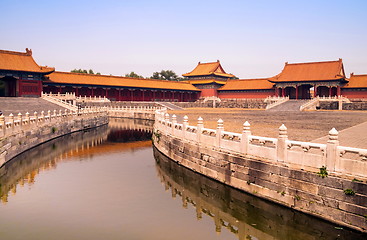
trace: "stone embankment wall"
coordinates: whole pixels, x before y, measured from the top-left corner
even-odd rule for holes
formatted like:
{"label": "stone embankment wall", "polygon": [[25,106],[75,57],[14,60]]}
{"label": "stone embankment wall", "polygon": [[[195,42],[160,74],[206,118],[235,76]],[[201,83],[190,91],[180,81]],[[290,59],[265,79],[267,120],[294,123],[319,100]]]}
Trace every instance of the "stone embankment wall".
{"label": "stone embankment wall", "polygon": [[[367,110],[367,102],[366,100],[362,100],[354,99],[356,100],[352,100],[352,102],[348,103],[343,103],[342,105],[342,109],[345,110]],[[339,104],[338,102],[332,101],[322,101],[324,102],[320,102],[320,109],[329,110],[338,110]]]}
{"label": "stone embankment wall", "polygon": [[286,128],[281,126],[278,139],[260,137],[251,135],[249,123],[245,123],[243,134],[232,133],[224,131],[222,122],[218,121],[218,128],[215,130],[204,128],[202,119],[198,120],[198,126],[189,126],[186,117],[182,125],[178,123],[173,115],[172,122],[167,114],[163,117],[158,114],[156,119],[153,136],[154,146],[162,153],[187,168],[233,187],[255,195],[321,218],[362,231],[367,232],[367,164],[366,160],[367,150],[343,147],[338,145],[336,130],[330,131],[330,138],[327,144],[321,144],[293,141],[288,140],[286,134]]}
{"label": "stone embankment wall", "polygon": [[43,112],[39,116],[36,112],[32,117],[28,114],[24,117],[20,114],[16,117],[10,115],[6,122],[4,116],[0,116],[0,166],[1,166],[19,154],[27,150],[52,139],[74,132],[96,127],[104,125],[108,123],[108,116],[106,110],[97,110],[85,109],[84,111],[78,113],[65,111],[55,112],[48,111],[46,116]]}
{"label": "stone embankment wall", "polygon": [[122,101],[112,101],[107,103],[105,102],[89,102],[79,103],[86,106],[95,107],[110,107],[114,108],[118,107],[122,108],[126,108],[133,107],[131,108],[146,107],[160,107],[162,106],[157,103],[153,102],[140,102]]}
{"label": "stone embankment wall", "polygon": [[[214,107],[221,108],[241,108],[260,109],[265,109],[267,104],[267,103],[264,102],[264,99],[221,99],[221,102],[217,102]],[[175,102],[174,104],[181,107],[186,108],[205,107],[205,108],[209,107],[209,108],[213,107],[213,100],[209,100],[205,102],[204,101],[188,102]]]}

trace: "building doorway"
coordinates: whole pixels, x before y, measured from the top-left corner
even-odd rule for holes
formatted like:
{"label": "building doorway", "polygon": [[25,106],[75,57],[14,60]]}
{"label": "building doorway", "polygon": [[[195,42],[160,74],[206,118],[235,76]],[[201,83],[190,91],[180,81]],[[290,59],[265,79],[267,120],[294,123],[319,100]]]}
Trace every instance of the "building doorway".
{"label": "building doorway", "polygon": [[308,85],[302,85],[298,87],[298,99],[311,99],[310,89],[312,88],[312,85],[306,84]]}
{"label": "building doorway", "polygon": [[286,87],[285,90],[285,96],[288,96],[290,100],[291,99],[296,99],[296,89],[293,87]]}
{"label": "building doorway", "polygon": [[17,81],[14,77],[10,77],[6,76],[7,77],[0,78],[0,97],[15,97],[16,95],[16,85]]}

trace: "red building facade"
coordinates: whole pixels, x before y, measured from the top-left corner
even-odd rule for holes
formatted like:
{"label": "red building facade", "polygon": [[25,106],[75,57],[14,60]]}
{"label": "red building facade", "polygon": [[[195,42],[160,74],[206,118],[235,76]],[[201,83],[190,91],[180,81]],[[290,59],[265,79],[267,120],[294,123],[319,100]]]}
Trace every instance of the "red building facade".
{"label": "red building facade", "polygon": [[73,93],[77,96],[98,97],[105,97],[117,101],[195,101],[200,98],[213,96],[221,98],[265,98],[269,96],[277,96],[288,97],[292,99],[308,99],[318,96],[332,97],[341,95],[353,99],[367,98],[367,74],[363,75],[351,74],[350,78],[346,77],[342,59],[335,61],[300,63],[286,63],[282,71],[274,77],[258,79],[235,79],[234,75],[225,72],[219,61],[206,63],[200,63],[190,72],[182,75],[187,79],[179,82],[148,79],[142,79],[112,76],[59,72],[52,68],[39,66],[33,59],[31,50],[26,49],[26,52],[17,52],[0,50],[0,96],[15,97],[39,97],[42,91],[56,93]]}
{"label": "red building facade", "polygon": [[32,56],[32,51],[26,48],[26,52],[17,52],[2,50],[0,50],[0,97],[8,96],[9,97],[27,96],[34,97],[40,96],[42,91],[42,81],[45,75],[51,73],[56,69],[45,67],[39,66],[34,60]]}

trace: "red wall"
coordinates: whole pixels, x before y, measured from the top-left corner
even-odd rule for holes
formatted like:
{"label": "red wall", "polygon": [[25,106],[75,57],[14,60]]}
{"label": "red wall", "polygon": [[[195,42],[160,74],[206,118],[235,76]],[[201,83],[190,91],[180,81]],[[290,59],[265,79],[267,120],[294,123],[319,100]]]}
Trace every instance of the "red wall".
{"label": "red wall", "polygon": [[219,92],[218,95],[219,98],[257,98],[265,98],[269,96],[273,96],[275,95],[275,91],[271,91],[267,92]]}
{"label": "red wall", "polygon": [[41,96],[42,88],[42,81],[36,80],[19,80],[18,83],[18,91],[19,91],[18,95],[21,96]]}
{"label": "red wall", "polygon": [[201,90],[201,94],[200,97],[206,97],[213,96],[217,96],[217,89],[199,89]]}
{"label": "red wall", "polygon": [[367,98],[367,89],[364,89],[360,91],[352,91],[348,89],[341,89],[341,93],[343,97],[344,96],[348,98],[352,99]]}

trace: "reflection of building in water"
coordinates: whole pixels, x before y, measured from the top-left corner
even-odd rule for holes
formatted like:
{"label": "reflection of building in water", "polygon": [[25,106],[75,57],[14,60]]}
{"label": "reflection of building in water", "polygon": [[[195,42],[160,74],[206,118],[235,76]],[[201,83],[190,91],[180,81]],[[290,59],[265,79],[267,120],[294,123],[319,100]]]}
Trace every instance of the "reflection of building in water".
{"label": "reflection of building in water", "polygon": [[15,194],[17,186],[24,186],[26,185],[31,186],[35,181],[36,176],[41,172],[51,170],[56,168],[58,162],[73,161],[78,157],[82,155],[90,149],[103,143],[106,139],[107,126],[82,132],[75,133],[61,137],[41,145],[35,148],[25,152],[16,157],[6,164],[0,169],[0,193],[1,201],[4,203],[8,201],[8,195],[9,191]]}
{"label": "reflection of building in water", "polygon": [[364,239],[361,233],[348,230],[335,229],[335,225],[310,216],[281,206],[242,192],[198,174],[177,164],[156,150],[154,148],[154,154],[157,164],[156,166],[159,178],[164,185],[166,190],[171,190],[172,198],[181,198],[184,209],[190,204],[196,209],[196,215],[197,219],[201,219],[203,213],[212,218],[215,225],[215,231],[221,232],[222,228],[226,228],[241,240],[254,239],[304,239],[339,239],[338,236],[342,239]]}
{"label": "reflection of building in water", "polygon": [[108,141],[117,142],[127,142],[142,141],[151,139],[153,127],[154,122],[149,120],[137,119],[131,120],[133,119],[115,118],[110,118],[109,122],[109,126]]}
{"label": "reflection of building in water", "polygon": [[[115,141],[109,142],[109,136],[113,136],[118,140],[117,136],[122,133],[124,129],[128,131],[130,139],[135,139],[140,140],[135,136],[139,136],[142,140],[151,139],[152,122],[144,124],[144,121],[136,121],[128,119],[111,119],[112,127],[103,126],[98,128],[82,132],[78,132],[64,136],[41,145],[24,153],[13,159],[0,169],[0,198],[3,203],[7,203],[9,193],[15,194],[18,186],[31,186],[35,181],[36,176],[41,172],[55,169],[59,162],[82,160],[89,159],[91,156],[100,155],[112,152],[132,151],[139,148],[151,146],[151,141],[143,141],[123,143],[115,143]],[[134,132],[134,124],[136,124],[138,130]],[[110,143],[105,145],[106,141]],[[122,134],[120,137],[124,137]]]}

